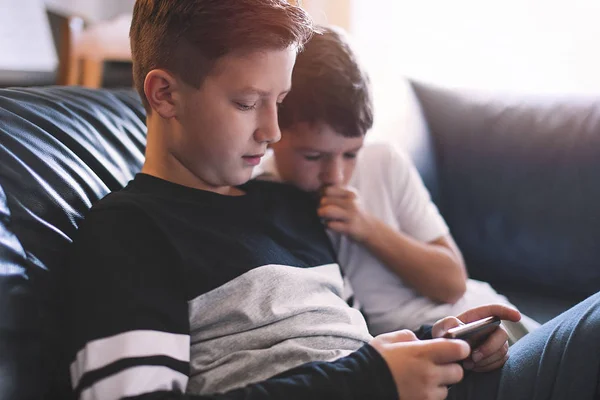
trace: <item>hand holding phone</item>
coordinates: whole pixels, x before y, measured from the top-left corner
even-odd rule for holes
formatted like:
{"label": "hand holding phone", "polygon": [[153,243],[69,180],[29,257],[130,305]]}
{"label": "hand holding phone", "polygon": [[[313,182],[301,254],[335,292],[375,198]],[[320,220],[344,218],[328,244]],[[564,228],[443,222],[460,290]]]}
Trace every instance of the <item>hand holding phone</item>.
{"label": "hand holding phone", "polygon": [[489,335],[497,329],[501,321],[498,317],[492,316],[450,329],[448,331],[443,337],[453,339],[460,339],[465,341],[470,345],[472,349],[475,349],[485,341]]}

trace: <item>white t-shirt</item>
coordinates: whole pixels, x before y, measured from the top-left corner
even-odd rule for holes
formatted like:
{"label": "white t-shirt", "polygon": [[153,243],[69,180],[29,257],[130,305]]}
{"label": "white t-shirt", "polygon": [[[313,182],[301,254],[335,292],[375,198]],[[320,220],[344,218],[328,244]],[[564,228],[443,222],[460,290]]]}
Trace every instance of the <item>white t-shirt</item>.
{"label": "white t-shirt", "polygon": [[[456,315],[473,307],[491,302],[509,304],[508,300],[496,292],[486,283],[468,279],[466,294],[456,304],[440,304],[421,295],[405,283],[367,250],[346,236],[329,231],[329,235],[337,252],[339,262],[367,319],[372,335],[405,328],[415,330],[424,324],[431,324],[441,318],[451,315]],[[383,143],[366,144],[359,154],[355,170],[349,185],[358,191],[363,209],[396,230],[422,242],[431,242],[448,234],[449,230],[423,183],[419,174],[408,156],[397,151],[393,146]],[[257,173],[267,173],[279,180],[274,159],[270,156],[263,163]]]}

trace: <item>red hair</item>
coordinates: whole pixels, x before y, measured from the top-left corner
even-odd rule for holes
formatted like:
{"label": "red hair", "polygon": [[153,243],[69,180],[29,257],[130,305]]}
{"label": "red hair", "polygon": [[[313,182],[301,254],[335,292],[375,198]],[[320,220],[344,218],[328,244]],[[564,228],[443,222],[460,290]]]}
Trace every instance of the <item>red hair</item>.
{"label": "red hair", "polygon": [[190,85],[199,88],[205,78],[210,72],[218,59],[234,51],[248,51],[264,49],[284,49],[294,45],[300,49],[313,33],[312,19],[302,9],[283,0],[137,0],[134,9],[130,35],[133,63],[133,73],[135,85],[147,110],[149,106],[144,93],[144,81],[149,71],[159,68],[165,69],[174,74]]}

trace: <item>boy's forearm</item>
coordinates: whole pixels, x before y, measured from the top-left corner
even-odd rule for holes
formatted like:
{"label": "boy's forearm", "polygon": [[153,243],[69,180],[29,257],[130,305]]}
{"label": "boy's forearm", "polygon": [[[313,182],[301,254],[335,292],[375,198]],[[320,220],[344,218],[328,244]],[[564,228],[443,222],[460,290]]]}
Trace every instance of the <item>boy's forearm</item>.
{"label": "boy's forearm", "polygon": [[423,243],[393,229],[378,219],[373,219],[369,231],[361,243],[383,263],[408,284],[415,288],[420,294],[433,300],[445,303],[454,303],[463,296],[466,289],[466,283],[467,275],[461,255],[444,246],[431,243]]}
{"label": "boy's forearm", "polygon": [[225,393],[209,395],[197,395],[179,394],[171,392],[158,392],[127,398],[129,400],[263,400],[274,399],[301,400],[310,399],[314,400],[359,399],[371,398],[396,400],[398,397],[393,379],[386,363],[376,350],[369,345],[365,346],[348,356],[333,362],[316,362],[303,365],[267,380]]}

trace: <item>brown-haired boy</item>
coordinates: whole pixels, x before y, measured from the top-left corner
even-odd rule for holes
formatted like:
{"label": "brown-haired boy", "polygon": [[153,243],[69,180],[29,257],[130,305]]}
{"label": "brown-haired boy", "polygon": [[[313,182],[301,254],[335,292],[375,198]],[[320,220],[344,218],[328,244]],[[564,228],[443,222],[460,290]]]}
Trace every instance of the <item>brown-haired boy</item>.
{"label": "brown-haired boy", "polygon": [[[288,90],[296,52],[313,32],[307,14],[281,0],[141,0],[136,3],[131,33],[137,87],[147,107],[148,141],[144,168],[126,188],[110,195],[94,206],[83,222],[72,250],[69,294],[72,306],[72,383],[80,399],[268,399],[411,398],[444,398],[449,384],[459,382],[464,374],[456,362],[467,357],[469,350],[467,343],[441,339],[420,341],[408,330],[372,339],[360,314],[341,299],[342,276],[310,198],[295,188],[268,182],[246,182],[269,144],[279,139],[277,108]],[[517,320],[518,312],[502,307],[487,307],[460,317],[465,321],[492,314]],[[501,364],[506,355],[505,338],[500,330],[488,347]],[[432,327],[435,336],[459,321],[450,318]]]}
{"label": "brown-haired boy", "polygon": [[[295,86],[283,103],[279,115],[283,139],[273,145],[274,156],[259,167],[265,172],[308,192],[320,193],[319,214],[327,222],[339,261],[366,316],[371,333],[378,334],[403,329],[415,330],[449,315],[457,315],[473,307],[490,303],[511,304],[486,283],[467,278],[462,255],[409,157],[385,143],[374,143],[363,146],[366,135],[373,125],[373,109],[368,75],[359,63],[346,34],[339,28],[321,27],[322,33],[312,38],[297,58],[292,77]],[[515,341],[529,331],[524,326],[506,323]],[[536,321],[525,318],[531,330],[540,326]]]}

